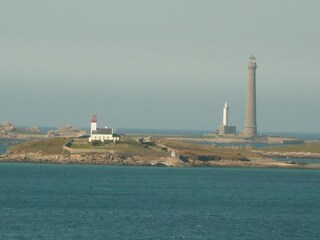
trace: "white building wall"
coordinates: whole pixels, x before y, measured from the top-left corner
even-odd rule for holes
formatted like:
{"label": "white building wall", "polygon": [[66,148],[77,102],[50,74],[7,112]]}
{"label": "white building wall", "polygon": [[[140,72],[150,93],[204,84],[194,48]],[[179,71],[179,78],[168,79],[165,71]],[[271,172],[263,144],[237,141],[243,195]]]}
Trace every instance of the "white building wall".
{"label": "white building wall", "polygon": [[113,136],[111,133],[110,135],[104,134],[93,134],[93,136],[92,134],[90,138],[89,136],[89,142],[91,142],[93,140],[100,140],[101,142],[108,141],[115,141],[119,140],[119,137],[113,137]]}
{"label": "white building wall", "polygon": [[91,134],[92,136],[92,131],[98,130],[97,129],[97,122],[91,122]]}

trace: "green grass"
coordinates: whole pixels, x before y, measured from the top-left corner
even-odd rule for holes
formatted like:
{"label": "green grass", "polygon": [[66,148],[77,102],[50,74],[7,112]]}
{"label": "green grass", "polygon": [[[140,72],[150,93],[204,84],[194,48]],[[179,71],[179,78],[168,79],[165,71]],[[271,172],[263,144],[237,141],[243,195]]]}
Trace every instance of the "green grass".
{"label": "green grass", "polygon": [[[99,146],[93,146],[90,144],[84,144],[72,145],[71,148],[84,149],[99,149],[114,150],[116,155],[127,157],[134,156],[152,157],[156,157],[167,156],[167,153],[157,151],[153,149],[148,148],[144,145],[134,142],[129,143],[124,143],[112,144],[114,143],[107,144],[103,144]],[[36,153],[40,152],[44,154],[61,154],[67,152],[63,149],[63,145],[71,139],[65,138],[50,138],[52,139],[34,140],[30,141],[10,147],[9,151],[17,153]]]}
{"label": "green grass", "polygon": [[25,153],[30,152],[34,153],[39,152],[46,154],[60,154],[64,152],[63,147],[63,145],[70,139],[66,138],[53,138],[51,139],[34,140],[19,144],[15,145],[9,148],[9,151],[12,151],[20,153]]}
{"label": "green grass", "polygon": [[89,144],[73,144],[72,143],[71,148],[78,149],[105,149],[105,146],[92,146],[92,145],[88,143]]}
{"label": "green grass", "polygon": [[304,143],[306,144],[296,145],[290,145],[278,146],[263,148],[262,150],[268,151],[283,152],[305,152],[320,153],[320,143]]}
{"label": "green grass", "polygon": [[126,156],[138,156],[157,157],[164,156],[168,155],[164,152],[160,152],[143,145],[136,143],[132,143],[128,144],[120,144],[114,147],[116,154]]}
{"label": "green grass", "polygon": [[164,152],[160,152],[153,149],[149,148],[142,144],[140,144],[136,142],[132,142],[128,143],[123,142],[121,143],[116,143],[118,144],[110,143],[104,144],[96,146],[92,146],[90,143],[86,144],[75,144],[71,145],[71,148],[80,149],[99,149],[114,150],[115,154],[124,156],[128,157],[129,156],[150,156],[148,157],[157,156],[164,156],[168,155],[168,154]]}
{"label": "green grass", "polygon": [[194,156],[214,156],[218,158],[224,159],[235,160],[240,160],[246,158],[257,158],[261,157],[261,155],[256,153],[251,152],[250,150],[242,149],[234,149],[222,147],[212,146],[208,146],[177,140],[161,139],[160,142],[166,146],[174,149],[178,151],[181,155]]}

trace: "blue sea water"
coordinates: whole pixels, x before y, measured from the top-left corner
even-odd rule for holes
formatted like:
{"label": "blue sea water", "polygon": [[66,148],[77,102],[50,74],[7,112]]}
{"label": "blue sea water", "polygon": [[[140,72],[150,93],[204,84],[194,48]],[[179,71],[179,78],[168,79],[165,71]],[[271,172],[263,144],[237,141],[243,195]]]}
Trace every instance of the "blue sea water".
{"label": "blue sea water", "polygon": [[[138,129],[130,128],[118,128],[116,129],[115,129],[117,133],[122,134],[120,133],[127,134],[136,134],[159,135],[172,135],[199,136],[203,136],[203,134],[212,134],[216,131],[212,130],[205,130],[183,129],[142,129],[136,128]],[[262,131],[258,134],[264,135],[268,135],[281,136],[297,138],[305,140],[320,140],[320,133],[313,133],[279,132],[270,132]],[[59,127],[55,126],[56,127],[50,126],[52,127],[45,126],[47,127],[39,127],[40,131],[43,133],[45,133],[52,130],[55,130]],[[88,132],[90,131],[89,127],[81,127],[79,128]],[[22,128],[26,128],[28,126],[18,126]]]}
{"label": "blue sea water", "polygon": [[276,160],[284,162],[292,162],[308,164],[316,164],[316,165],[320,164],[320,159],[308,158],[295,158],[290,157],[286,158],[273,158]]}
{"label": "blue sea water", "polygon": [[226,168],[175,168],[153,167],[119,167],[107,166],[0,163],[0,239],[319,239],[320,233],[320,171],[309,170]]}
{"label": "blue sea water", "polygon": [[249,143],[243,142],[245,143],[239,142],[230,142],[232,143],[224,142],[213,142],[205,140],[203,141],[191,141],[194,143],[209,146],[213,146],[230,147],[249,147],[258,148],[262,148],[270,146],[279,146],[283,144],[272,144],[262,143],[258,143],[252,142],[254,143]]}

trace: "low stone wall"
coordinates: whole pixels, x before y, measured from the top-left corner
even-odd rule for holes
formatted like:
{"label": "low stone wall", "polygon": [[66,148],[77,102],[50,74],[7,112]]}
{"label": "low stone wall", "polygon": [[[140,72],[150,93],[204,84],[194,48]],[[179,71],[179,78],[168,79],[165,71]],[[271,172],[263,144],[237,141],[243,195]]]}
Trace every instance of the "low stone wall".
{"label": "low stone wall", "polygon": [[116,152],[113,150],[97,149],[77,149],[66,147],[64,145],[63,149],[68,151],[72,154],[85,153],[108,153],[113,154]]}

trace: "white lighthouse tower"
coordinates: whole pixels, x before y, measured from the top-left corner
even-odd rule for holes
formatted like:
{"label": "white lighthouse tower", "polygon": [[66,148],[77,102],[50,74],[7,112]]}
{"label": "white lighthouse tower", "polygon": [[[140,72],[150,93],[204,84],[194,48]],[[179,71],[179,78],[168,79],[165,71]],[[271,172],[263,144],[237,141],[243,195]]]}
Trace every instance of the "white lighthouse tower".
{"label": "white lighthouse tower", "polygon": [[227,102],[225,102],[223,110],[223,120],[222,124],[219,128],[218,131],[219,135],[233,134],[234,136],[236,133],[236,126],[230,126],[229,123],[229,107]]}
{"label": "white lighthouse tower", "polygon": [[90,132],[92,136],[92,132],[97,130],[97,116],[95,115],[93,115],[91,119],[91,129]]}
{"label": "white lighthouse tower", "polygon": [[223,124],[224,126],[228,126],[229,124],[229,115],[228,117],[229,113],[229,109],[228,104],[226,101],[223,109]]}

